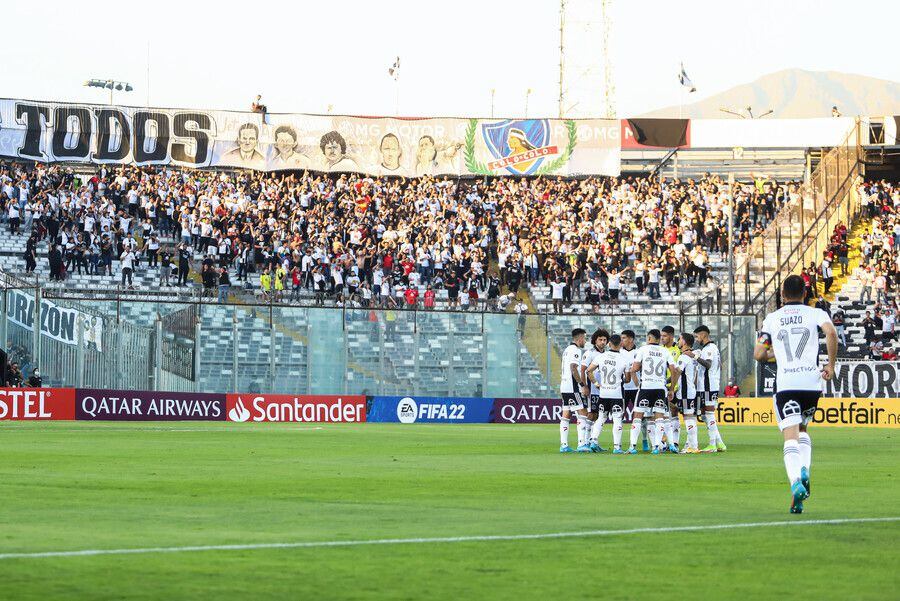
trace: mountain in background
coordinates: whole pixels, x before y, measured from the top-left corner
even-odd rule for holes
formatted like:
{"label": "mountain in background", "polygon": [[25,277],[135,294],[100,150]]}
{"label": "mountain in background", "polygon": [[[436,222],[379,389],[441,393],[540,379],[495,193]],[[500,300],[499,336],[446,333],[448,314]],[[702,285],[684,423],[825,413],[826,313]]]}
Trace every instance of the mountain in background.
{"label": "mountain in background", "polygon": [[[763,76],[753,82],[735,87],[707,98],[683,106],[681,116],[685,118],[728,118],[732,116],[720,111],[722,107],[744,114],[747,106],[752,107],[754,115],[760,115],[770,109],[774,111],[769,117],[776,118],[799,118],[830,117],[832,106],[836,105],[843,116],[865,115],[869,116],[900,115],[900,83],[865,76],[829,71],[824,72],[795,69],[787,69]],[[664,117],[675,118],[679,117],[679,107],[677,105],[646,113],[643,117]],[[685,94],[686,103],[690,96]]]}

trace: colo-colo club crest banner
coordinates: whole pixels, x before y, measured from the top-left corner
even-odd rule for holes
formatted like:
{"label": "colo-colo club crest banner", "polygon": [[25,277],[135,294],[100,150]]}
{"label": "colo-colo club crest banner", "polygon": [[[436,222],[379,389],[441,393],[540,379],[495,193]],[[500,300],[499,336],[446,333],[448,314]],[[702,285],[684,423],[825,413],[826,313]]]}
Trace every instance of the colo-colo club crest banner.
{"label": "colo-colo club crest banner", "polygon": [[0,155],[43,162],[66,162],[247,168],[269,171],[302,170],[406,176],[449,175],[618,175],[620,170],[620,125],[616,119],[563,120],[543,119],[386,118],[295,114],[262,114],[227,111],[125,107],[0,99]]}

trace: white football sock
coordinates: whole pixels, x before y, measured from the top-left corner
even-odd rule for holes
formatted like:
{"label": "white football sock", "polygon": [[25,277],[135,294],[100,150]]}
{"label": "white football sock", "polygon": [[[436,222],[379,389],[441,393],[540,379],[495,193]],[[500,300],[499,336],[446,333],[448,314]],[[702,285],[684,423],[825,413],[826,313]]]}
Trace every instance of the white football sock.
{"label": "white football sock", "polygon": [[662,423],[663,428],[668,441],[669,445],[675,444],[676,439],[675,439],[673,430],[671,422],[671,419],[663,418]]}
{"label": "white football sock", "polygon": [[590,444],[590,437],[591,433],[594,423],[594,421],[585,416],[583,425],[584,431],[583,436],[584,444]]}
{"label": "white football sock", "polygon": [[560,421],[560,442],[561,446],[568,446],[569,419],[561,418]]}
{"label": "white football sock", "polygon": [[799,445],[798,440],[788,440],[784,442],[783,450],[784,462],[788,478],[791,485],[800,478],[801,464]]}
{"label": "white football sock", "polygon": [[654,429],[655,438],[653,440],[653,444],[656,448],[660,448],[663,443],[663,434],[665,433],[663,423],[663,422],[668,420],[665,417],[656,419],[656,426]]}
{"label": "white football sock", "polygon": [[807,432],[800,432],[798,441],[800,454],[801,466],[806,468],[808,472],[811,465],[811,455],[812,451],[811,440]]}
{"label": "white football sock", "polygon": [[646,427],[647,435],[647,439],[652,447],[655,443],[656,437],[656,424],[651,414],[651,417],[647,419]]}
{"label": "white football sock", "polygon": [[576,415],[577,424],[578,446],[583,446],[585,443],[585,425],[586,417],[579,414]]}
{"label": "white football sock", "polygon": [[642,418],[635,417],[632,423],[630,435],[630,447],[635,447],[641,432]]}
{"label": "white football sock", "polygon": [[605,413],[601,411],[599,414],[597,419],[593,422],[590,433],[590,439],[591,443],[597,443],[601,434],[603,425],[606,419]]}
{"label": "white football sock", "polygon": [[677,445],[680,443],[681,425],[679,418],[677,416],[673,416],[670,420],[671,425],[673,434],[672,438],[670,442]]}
{"label": "white football sock", "polygon": [[621,448],[621,441],[623,430],[623,416],[620,414],[616,414],[612,416],[613,424],[613,438],[614,448]]}
{"label": "white football sock", "polygon": [[685,426],[687,434],[686,437],[686,446],[694,449],[698,449],[697,430],[697,421],[695,416],[685,416]]}
{"label": "white football sock", "polygon": [[704,416],[709,434],[709,444],[715,446],[720,437],[717,423],[716,421],[714,412],[708,411],[710,412],[704,412]]}

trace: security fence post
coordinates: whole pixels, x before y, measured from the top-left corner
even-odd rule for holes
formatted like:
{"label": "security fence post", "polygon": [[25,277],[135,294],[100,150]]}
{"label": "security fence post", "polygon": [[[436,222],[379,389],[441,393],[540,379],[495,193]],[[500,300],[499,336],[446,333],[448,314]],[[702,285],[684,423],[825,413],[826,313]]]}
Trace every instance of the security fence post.
{"label": "security fence post", "polygon": [[80,313],[76,319],[76,338],[75,375],[75,387],[80,388],[84,386],[84,341],[85,317]]}
{"label": "security fence post", "polygon": [[199,385],[199,375],[200,371],[201,355],[200,351],[201,347],[202,323],[202,305],[198,305],[195,313],[193,363],[194,387],[194,392],[198,391]]}
{"label": "security fence post", "polygon": [[162,361],[162,322],[158,313],[154,326],[155,343],[154,348],[154,372],[152,390],[157,391],[161,389]]}
{"label": "security fence post", "polygon": [[32,368],[36,367],[40,368],[41,334],[41,300],[42,296],[40,287],[36,281],[34,297],[35,302],[34,304],[33,325],[32,332],[33,336],[32,345]]}
{"label": "security fence post", "polygon": [[[232,365],[231,392],[235,393],[238,392],[238,337],[237,312],[236,307],[232,306],[233,311],[232,314]],[[195,378],[199,381],[199,374],[195,372]],[[194,349],[196,354],[198,349]]]}

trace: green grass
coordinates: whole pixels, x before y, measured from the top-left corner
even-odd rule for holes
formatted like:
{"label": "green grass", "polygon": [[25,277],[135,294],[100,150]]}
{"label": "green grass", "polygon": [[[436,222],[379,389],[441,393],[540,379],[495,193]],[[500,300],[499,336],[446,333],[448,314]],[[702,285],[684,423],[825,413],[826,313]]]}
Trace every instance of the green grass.
{"label": "green grass", "polygon": [[[558,455],[556,426],[500,425],[390,425],[194,424],[4,423],[0,423],[0,553],[257,543],[511,534],[900,515],[898,432],[884,429],[821,429],[813,432],[813,495],[803,516],[791,516],[777,428],[724,428],[729,451],[719,455],[681,456]],[[897,598],[900,522],[619,535],[583,538],[39,558],[0,560],[0,599],[572,599],[855,599]]]}

